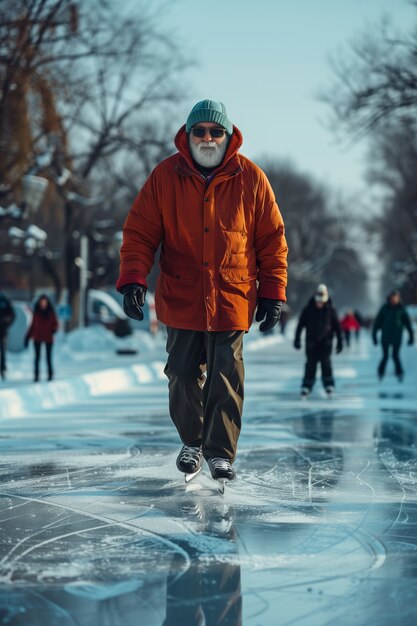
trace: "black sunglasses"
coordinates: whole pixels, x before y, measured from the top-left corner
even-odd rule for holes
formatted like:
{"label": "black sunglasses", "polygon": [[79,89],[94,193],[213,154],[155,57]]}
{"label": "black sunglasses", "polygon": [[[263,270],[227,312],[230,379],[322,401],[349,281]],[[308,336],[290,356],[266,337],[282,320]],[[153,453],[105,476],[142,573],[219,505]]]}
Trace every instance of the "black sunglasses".
{"label": "black sunglasses", "polygon": [[219,138],[223,137],[226,131],[225,129],[221,128],[209,128],[201,127],[197,126],[192,128],[192,133],[195,137],[204,138],[207,133],[213,138]]}

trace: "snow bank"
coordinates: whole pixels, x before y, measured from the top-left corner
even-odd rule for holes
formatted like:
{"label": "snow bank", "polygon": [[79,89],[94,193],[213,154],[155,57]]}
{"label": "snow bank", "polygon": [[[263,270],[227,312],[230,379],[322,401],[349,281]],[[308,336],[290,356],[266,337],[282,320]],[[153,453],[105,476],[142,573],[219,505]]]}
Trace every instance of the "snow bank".
{"label": "snow bank", "polygon": [[133,334],[126,337],[116,337],[113,332],[100,325],[88,326],[90,327],[76,329],[65,335],[61,335],[59,345],[61,351],[69,356],[73,359],[81,358],[85,355],[107,352],[112,353],[123,350],[129,350],[144,354],[154,351],[159,340],[145,331],[135,331]]}
{"label": "snow bank", "polygon": [[127,367],[112,368],[85,374],[64,380],[33,384],[18,388],[3,389],[0,393],[0,419],[25,417],[38,414],[42,411],[88,399],[92,397],[121,392],[134,389],[141,385],[151,384],[160,380],[164,377],[163,370],[165,363],[161,361],[154,361],[146,364],[134,365]]}
{"label": "snow bank", "polygon": [[[119,338],[102,326],[96,325],[85,328],[77,329],[67,334],[57,333],[53,358],[59,378],[51,382],[29,383],[33,375],[33,352],[31,348],[18,354],[9,354],[7,387],[0,390],[0,419],[25,417],[31,414],[38,415],[41,411],[82,401],[95,396],[121,392],[134,389],[141,385],[155,383],[163,378],[165,339],[162,334],[156,337],[145,331],[136,331],[128,337]],[[119,355],[130,352],[135,362],[126,364],[125,357]],[[43,354],[41,366],[44,360]]]}

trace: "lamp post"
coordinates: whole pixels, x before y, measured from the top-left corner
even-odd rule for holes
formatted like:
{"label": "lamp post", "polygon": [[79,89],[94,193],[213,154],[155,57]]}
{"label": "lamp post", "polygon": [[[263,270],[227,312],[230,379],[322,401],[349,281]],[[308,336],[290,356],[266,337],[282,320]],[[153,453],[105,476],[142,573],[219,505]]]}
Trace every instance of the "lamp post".
{"label": "lamp post", "polygon": [[84,234],[80,239],[80,256],[75,259],[75,264],[80,268],[79,291],[79,305],[78,326],[81,328],[86,325],[86,314],[87,298],[88,276],[88,237]]}
{"label": "lamp post", "polygon": [[[75,317],[78,321],[78,326],[82,327],[85,325],[88,282],[90,274],[88,267],[89,262],[88,258],[89,254],[89,230],[87,223],[91,218],[87,212],[82,212],[81,218],[75,219],[74,214],[74,205],[87,209],[97,205],[104,200],[100,197],[88,198],[73,191],[63,192],[65,203],[66,227],[65,258],[66,284],[68,291],[68,303],[75,312]],[[74,262],[79,271],[78,276],[74,271]],[[78,244],[79,239],[79,247],[77,250]]]}

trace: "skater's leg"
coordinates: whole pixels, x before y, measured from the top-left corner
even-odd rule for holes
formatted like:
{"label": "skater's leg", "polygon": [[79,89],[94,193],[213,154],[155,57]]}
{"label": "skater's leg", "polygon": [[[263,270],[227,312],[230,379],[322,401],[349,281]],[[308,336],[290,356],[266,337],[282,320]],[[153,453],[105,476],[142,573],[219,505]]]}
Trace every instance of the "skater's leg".
{"label": "skater's leg", "polygon": [[220,457],[233,462],[236,456],[237,444],[240,433],[244,393],[244,367],[242,351],[244,331],[228,331],[226,332],[206,332],[207,378],[203,391],[204,416],[203,437],[203,453],[206,458]]}
{"label": "skater's leg", "polygon": [[380,344],[382,345],[382,358],[379,364],[378,369],[378,375],[380,379],[384,376],[386,365],[388,360],[389,352],[389,344],[384,342],[384,343]]}
{"label": "skater's leg", "polygon": [[351,347],[350,346],[350,330],[345,330],[344,334],[345,336],[345,340],[347,348]]}
{"label": "skater's leg", "polygon": [[34,380],[37,381],[39,380],[39,368],[41,349],[41,342],[35,341],[34,342],[35,357],[34,364]]}
{"label": "skater's leg", "polygon": [[302,383],[302,387],[308,389],[310,392],[313,387],[316,378],[316,374],[318,359],[318,353],[316,345],[307,345],[306,350],[306,354],[307,360],[306,360],[304,376]]}
{"label": "skater's leg", "polygon": [[46,350],[46,355],[48,374],[48,380],[52,380],[53,378],[52,354],[53,343],[47,343],[45,344]]}
{"label": "skater's leg", "polygon": [[327,390],[331,388],[332,390],[335,384],[333,373],[331,358],[331,350],[332,348],[331,343],[325,342],[324,341],[320,348],[320,358],[322,378],[323,387]]}
{"label": "skater's leg", "polygon": [[169,404],[170,414],[183,443],[189,446],[197,447],[201,446],[203,417],[202,390],[204,379],[202,372],[202,367],[204,360],[204,333],[195,331],[167,328],[168,337],[167,344],[168,360],[164,371],[169,380]]}
{"label": "skater's leg", "polygon": [[393,344],[392,351],[392,357],[394,362],[395,368],[395,375],[398,377],[402,377],[404,373],[399,354],[401,346],[401,342],[397,342]]}
{"label": "skater's leg", "polygon": [[0,371],[2,376],[3,376],[6,370],[6,336],[0,334]]}

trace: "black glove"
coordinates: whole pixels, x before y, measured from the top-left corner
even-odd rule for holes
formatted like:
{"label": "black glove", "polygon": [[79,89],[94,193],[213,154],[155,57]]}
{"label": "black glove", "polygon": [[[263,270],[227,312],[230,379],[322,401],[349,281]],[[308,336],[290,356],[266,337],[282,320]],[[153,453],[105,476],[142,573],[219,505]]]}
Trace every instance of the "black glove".
{"label": "black glove", "polygon": [[136,284],[128,284],[121,287],[121,292],[123,295],[123,308],[126,315],[132,319],[143,320],[144,315],[142,310],[145,303],[145,297],[147,289],[144,285]]}
{"label": "black glove", "polygon": [[414,337],[412,336],[409,337],[408,345],[413,345],[414,343]]}
{"label": "black glove", "polygon": [[375,336],[373,336],[373,343],[376,347],[378,344],[377,337]]}
{"label": "black glove", "polygon": [[336,353],[338,354],[342,351],[343,347],[343,345],[342,341],[338,340],[337,342],[336,349]]}
{"label": "black glove", "polygon": [[28,347],[30,339],[27,335],[24,340],[24,348],[26,349]]}
{"label": "black glove", "polygon": [[294,341],[294,348],[298,350],[301,349],[301,342],[300,338],[296,338]]}
{"label": "black glove", "polygon": [[282,301],[274,299],[268,298],[258,298],[258,305],[255,319],[259,322],[264,319],[259,328],[260,331],[263,332],[267,331],[273,328],[280,318],[281,314]]}

